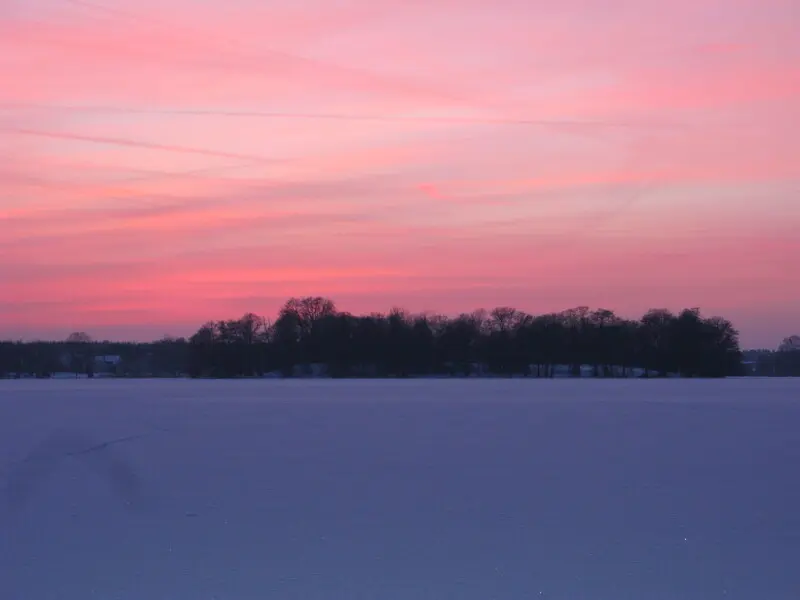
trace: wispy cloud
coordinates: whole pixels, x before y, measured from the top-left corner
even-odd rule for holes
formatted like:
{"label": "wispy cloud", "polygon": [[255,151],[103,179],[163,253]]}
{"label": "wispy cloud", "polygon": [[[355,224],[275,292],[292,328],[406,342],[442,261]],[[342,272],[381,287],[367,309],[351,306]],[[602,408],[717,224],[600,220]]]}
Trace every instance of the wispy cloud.
{"label": "wispy cloud", "polygon": [[700,0],[617,2],[519,0],[454,2],[238,0],[199,3],[188,0],[31,0],[0,5],[0,82],[0,142],[0,335],[47,336],[78,328],[112,336],[186,333],[203,320],[253,309],[271,313],[286,294],[329,293],[351,310],[382,310],[393,304],[452,312],[498,302],[536,312],[592,302],[635,313],[651,305],[696,305],[735,316],[747,343],[770,344],[787,333],[775,315],[796,321],[800,275],[779,266],[797,251],[796,231],[800,221],[800,50],[794,2],[787,0]]}

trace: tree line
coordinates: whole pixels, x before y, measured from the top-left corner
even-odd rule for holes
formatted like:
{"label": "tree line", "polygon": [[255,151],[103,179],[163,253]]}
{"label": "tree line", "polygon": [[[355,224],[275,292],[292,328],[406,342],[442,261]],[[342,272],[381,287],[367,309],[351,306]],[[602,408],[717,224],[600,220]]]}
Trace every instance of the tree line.
{"label": "tree line", "polygon": [[650,309],[638,320],[622,318],[610,310],[579,307],[556,313],[534,316],[507,306],[449,317],[432,314],[411,314],[401,310],[359,316],[337,310],[333,300],[321,297],[289,298],[273,322],[251,312],[238,319],[207,322],[189,338],[167,338],[148,344],[93,343],[83,334],[75,334],[63,343],[0,343],[0,375],[10,373],[46,376],[61,369],[94,375],[99,354],[113,354],[120,359],[112,370],[119,375],[188,375],[194,377],[300,376],[316,373],[334,377],[378,376],[383,377],[492,375],[507,376],[552,377],[557,375],[606,377],[643,376],[721,377],[747,374],[737,332],[731,322],[719,316],[705,317],[695,308],[674,312],[663,309]]}
{"label": "tree line", "polygon": [[764,377],[800,377],[800,336],[791,336],[784,339],[777,350],[750,350],[743,353],[746,375]]}

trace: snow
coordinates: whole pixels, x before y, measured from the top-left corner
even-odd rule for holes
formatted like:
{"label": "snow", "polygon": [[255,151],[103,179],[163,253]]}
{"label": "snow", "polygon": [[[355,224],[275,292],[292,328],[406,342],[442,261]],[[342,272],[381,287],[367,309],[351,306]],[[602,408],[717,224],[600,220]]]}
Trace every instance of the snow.
{"label": "snow", "polygon": [[11,600],[394,600],[552,599],[569,600],[797,600],[800,592],[800,380],[750,379],[711,381],[661,380],[539,380],[293,381],[85,380],[0,381],[0,598]]}

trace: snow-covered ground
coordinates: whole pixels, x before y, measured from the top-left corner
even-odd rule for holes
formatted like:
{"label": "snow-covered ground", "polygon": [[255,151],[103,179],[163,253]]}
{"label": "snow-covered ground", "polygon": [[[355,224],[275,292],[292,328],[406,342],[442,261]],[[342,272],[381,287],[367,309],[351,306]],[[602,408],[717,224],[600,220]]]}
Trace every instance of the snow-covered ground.
{"label": "snow-covered ground", "polygon": [[717,381],[477,380],[365,381],[289,381],[81,380],[0,382],[0,592],[1,600],[473,600],[551,599],[574,600],[797,600],[800,596],[800,380],[741,379]]}

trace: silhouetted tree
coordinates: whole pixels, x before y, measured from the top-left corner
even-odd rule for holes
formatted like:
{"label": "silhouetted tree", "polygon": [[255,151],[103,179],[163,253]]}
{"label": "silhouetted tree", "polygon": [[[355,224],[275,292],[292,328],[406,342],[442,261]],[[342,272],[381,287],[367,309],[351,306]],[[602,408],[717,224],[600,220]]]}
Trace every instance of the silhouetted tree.
{"label": "silhouetted tree", "polygon": [[792,335],[783,339],[779,346],[778,351],[783,352],[796,351],[800,350],[800,335]]}
{"label": "silhouetted tree", "polygon": [[750,368],[749,374],[759,376],[800,377],[800,336],[790,336],[783,339],[776,351],[765,350],[753,351],[746,353]]}
{"label": "silhouetted tree", "polygon": [[[0,375],[46,377],[59,370],[59,360],[67,356],[66,366],[76,374],[93,373],[94,356],[115,355],[122,357],[116,374],[209,377],[250,377],[273,373],[289,376],[324,372],[335,377],[360,376],[493,375],[551,377],[558,375],[649,376],[718,377],[745,373],[737,329],[723,317],[706,318],[696,309],[685,309],[676,314],[664,309],[651,309],[638,320],[624,319],[607,309],[573,308],[562,312],[533,316],[507,306],[464,313],[452,318],[436,315],[414,315],[396,307],[386,314],[353,315],[337,311],[334,302],[324,297],[290,298],[281,308],[274,324],[252,312],[237,319],[206,322],[188,339],[166,337],[148,344],[94,342],[84,333],[71,334],[65,342],[0,342]],[[784,342],[779,353],[766,351],[748,357],[748,374],[786,375],[800,373],[800,352]]]}
{"label": "silhouetted tree", "polygon": [[638,343],[642,358],[642,365],[645,370],[645,376],[649,375],[651,371],[655,371],[658,375],[664,376],[675,367],[674,362],[674,335],[676,318],[674,314],[665,309],[651,309],[641,318],[641,325],[638,330],[639,336]]}
{"label": "silhouetted tree", "polygon": [[83,373],[92,378],[94,374],[94,357],[91,346],[92,340],[90,336],[84,332],[74,332],[67,337],[66,341],[69,351],[70,367],[77,377]]}

